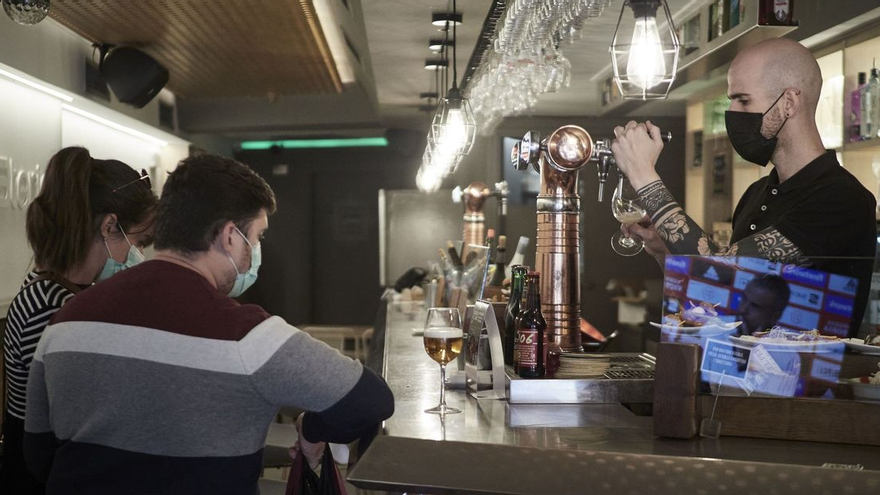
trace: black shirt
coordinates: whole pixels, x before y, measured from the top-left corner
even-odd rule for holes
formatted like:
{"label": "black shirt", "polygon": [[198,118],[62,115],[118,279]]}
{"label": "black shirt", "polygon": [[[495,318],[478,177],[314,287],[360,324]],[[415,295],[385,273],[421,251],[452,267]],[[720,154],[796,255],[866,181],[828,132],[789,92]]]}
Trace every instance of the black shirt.
{"label": "black shirt", "polygon": [[[859,287],[849,336],[854,336],[858,331],[867,301],[876,246],[877,232],[875,215],[876,201],[873,195],[851,174],[840,165],[833,151],[827,151],[780,185],[776,169],[750,186],[739,202],[734,213],[732,244],[768,228],[775,228],[812,260],[816,268],[838,274],[859,278]],[[819,258],[838,258],[834,260],[823,260]]]}

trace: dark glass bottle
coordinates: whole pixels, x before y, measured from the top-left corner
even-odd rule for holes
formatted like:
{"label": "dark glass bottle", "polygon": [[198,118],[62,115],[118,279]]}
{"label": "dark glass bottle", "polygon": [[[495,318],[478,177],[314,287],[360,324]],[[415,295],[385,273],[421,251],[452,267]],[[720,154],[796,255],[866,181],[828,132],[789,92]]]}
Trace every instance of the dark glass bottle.
{"label": "dark glass bottle", "polygon": [[540,378],[544,376],[544,358],[546,343],[546,322],[541,310],[540,285],[540,274],[536,272],[529,272],[527,279],[527,297],[525,306],[518,318],[516,348],[516,373],[523,378]]}
{"label": "dark glass bottle", "polygon": [[491,279],[488,284],[488,286],[501,287],[505,278],[506,246],[506,236],[501,235],[498,239],[498,244],[496,249],[494,262],[495,268]]}
{"label": "dark glass bottle", "polygon": [[510,295],[507,307],[505,311],[504,332],[502,343],[505,365],[514,366],[514,351],[517,330],[516,319],[519,314],[521,309],[526,275],[528,271],[528,267],[517,265],[512,268]]}
{"label": "dark glass bottle", "polygon": [[759,15],[758,25],[778,25],[789,26],[795,24],[793,18],[794,0],[760,0]]}

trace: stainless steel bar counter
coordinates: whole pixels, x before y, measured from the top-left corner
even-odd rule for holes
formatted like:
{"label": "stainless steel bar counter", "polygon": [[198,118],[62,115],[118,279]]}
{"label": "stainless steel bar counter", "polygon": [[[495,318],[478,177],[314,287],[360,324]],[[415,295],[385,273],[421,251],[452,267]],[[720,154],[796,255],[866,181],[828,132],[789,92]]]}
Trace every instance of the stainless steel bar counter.
{"label": "stainless steel bar counter", "polygon": [[[859,494],[880,493],[880,448],[864,446],[726,437],[718,439],[699,438],[691,440],[664,439],[653,436],[652,417],[638,416],[620,404],[546,405],[509,404],[503,400],[474,400],[463,390],[447,390],[447,404],[464,412],[443,417],[422,412],[439,402],[439,366],[425,354],[421,337],[413,337],[411,329],[423,325],[424,312],[407,315],[388,308],[385,333],[384,376],[395,395],[395,412],[349,473],[348,481],[361,488],[399,492],[441,494],[580,494],[584,493],[635,494],[798,493]],[[826,463],[865,466],[861,471],[821,466]]]}

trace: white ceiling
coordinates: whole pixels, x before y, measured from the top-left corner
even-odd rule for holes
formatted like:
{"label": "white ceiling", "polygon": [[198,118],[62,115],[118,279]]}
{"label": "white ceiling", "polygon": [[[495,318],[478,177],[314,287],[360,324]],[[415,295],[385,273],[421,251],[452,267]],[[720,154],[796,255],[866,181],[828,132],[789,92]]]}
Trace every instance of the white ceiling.
{"label": "white ceiling", "polygon": [[[441,35],[430,23],[431,11],[446,10],[451,3],[444,0],[369,0],[363,2],[363,12],[379,105],[379,112],[383,120],[392,122],[418,117],[419,93],[433,89],[433,73],[423,69],[424,59],[433,56],[427,46],[429,38]],[[608,50],[618,21],[623,0],[616,0],[597,18],[588,20],[581,31],[582,38],[571,45],[563,47],[562,52],[571,61],[573,70],[571,86],[554,94],[543,95],[531,115],[549,116],[596,115],[600,113],[601,82],[611,75],[611,60]],[[458,10],[464,12],[464,25],[458,28],[459,45],[458,54],[460,79],[472,51],[486,15],[492,2],[488,0],[463,0],[458,3]],[[709,0],[667,0],[675,21],[683,20]],[[679,101],[665,105],[652,105],[651,114],[682,113],[684,108]],[[631,23],[632,13],[624,13],[625,22]]]}
{"label": "white ceiling", "polygon": [[[419,99],[419,93],[434,91],[434,71],[424,70],[424,59],[437,57],[428,47],[429,38],[443,38],[443,33],[430,23],[432,12],[451,10],[451,2],[444,0],[364,0],[362,5],[374,78],[381,115],[384,119],[394,121],[420,115],[417,107],[425,102]],[[463,24],[455,29],[458,40],[457,53],[459,80],[462,77],[492,0],[463,0],[457,2],[457,10],[463,13]]]}

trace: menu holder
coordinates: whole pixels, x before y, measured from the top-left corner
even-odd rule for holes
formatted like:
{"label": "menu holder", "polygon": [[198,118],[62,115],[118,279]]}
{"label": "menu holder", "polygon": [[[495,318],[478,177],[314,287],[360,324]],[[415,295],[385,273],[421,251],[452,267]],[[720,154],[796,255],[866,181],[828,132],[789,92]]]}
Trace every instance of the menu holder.
{"label": "menu holder", "polygon": [[[500,332],[494,310],[490,301],[478,300],[473,309],[466,337],[465,362],[465,370],[468,394],[477,399],[506,399],[504,365]],[[480,369],[479,359],[481,352],[481,345],[488,345],[491,363],[492,389],[480,391],[478,377]],[[485,333],[489,337],[486,339],[480,338]]]}

